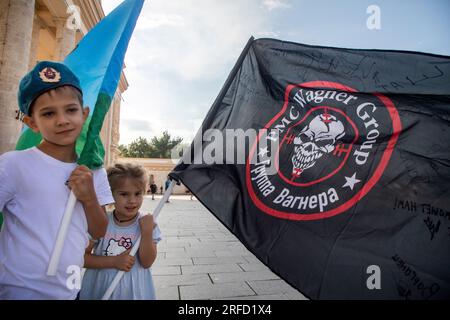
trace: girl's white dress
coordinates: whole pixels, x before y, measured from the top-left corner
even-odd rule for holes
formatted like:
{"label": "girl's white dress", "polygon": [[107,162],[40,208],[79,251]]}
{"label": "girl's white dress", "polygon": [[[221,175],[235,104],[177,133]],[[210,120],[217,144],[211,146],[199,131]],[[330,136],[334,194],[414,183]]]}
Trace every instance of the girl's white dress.
{"label": "girl's white dress", "polygon": [[[110,299],[113,300],[156,300],[154,285],[151,272],[151,268],[144,269],[140,264],[138,254],[136,254],[136,261],[131,271],[125,273],[117,286]],[[108,227],[104,238],[99,239],[94,248],[93,255],[112,256],[118,255],[130,248],[135,244],[140,235],[139,214],[135,220],[131,225],[124,227],[117,225],[113,217],[113,213],[108,213]],[[117,269],[87,269],[83,279],[80,294],[80,299],[85,300],[96,300],[101,299],[119,270]],[[153,231],[153,239],[157,244],[161,239],[161,233],[159,227],[156,225]]]}

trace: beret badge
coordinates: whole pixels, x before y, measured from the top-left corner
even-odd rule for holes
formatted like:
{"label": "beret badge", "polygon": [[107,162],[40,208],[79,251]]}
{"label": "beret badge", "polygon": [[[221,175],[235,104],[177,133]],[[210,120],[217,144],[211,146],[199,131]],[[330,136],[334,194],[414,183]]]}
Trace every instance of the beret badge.
{"label": "beret badge", "polygon": [[55,83],[60,81],[61,80],[61,76],[59,72],[53,68],[49,67],[45,67],[40,73],[39,71],[39,75],[42,81],[44,82],[51,83]]}

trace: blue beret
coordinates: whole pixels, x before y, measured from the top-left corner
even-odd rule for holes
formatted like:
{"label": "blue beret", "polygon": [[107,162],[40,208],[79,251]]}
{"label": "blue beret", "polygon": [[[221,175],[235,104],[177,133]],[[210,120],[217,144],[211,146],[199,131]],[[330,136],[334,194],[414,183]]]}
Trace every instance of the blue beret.
{"label": "blue beret", "polygon": [[72,86],[82,92],[79,80],[75,74],[65,65],[63,63],[48,61],[41,61],[27,74],[24,77],[21,81],[19,86],[18,99],[19,108],[22,113],[29,115],[29,110],[31,105],[39,96],[48,91],[66,85]]}

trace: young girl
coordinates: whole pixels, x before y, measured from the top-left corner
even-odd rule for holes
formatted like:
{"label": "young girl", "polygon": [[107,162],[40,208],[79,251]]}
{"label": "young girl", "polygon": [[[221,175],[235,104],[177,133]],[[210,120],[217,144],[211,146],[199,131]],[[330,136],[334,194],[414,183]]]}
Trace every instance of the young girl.
{"label": "young girl", "polygon": [[[109,223],[105,237],[100,239],[97,243],[93,243],[86,249],[85,260],[85,267],[88,268],[84,276],[80,293],[80,299],[101,299],[119,270],[125,271],[124,275],[110,298],[116,300],[155,300],[155,292],[150,268],[156,258],[157,250],[156,244],[160,241],[161,235],[158,226],[154,223],[152,215],[142,215],[139,211],[142,204],[147,184],[145,171],[142,167],[131,164],[118,164],[108,169],[108,178],[115,202],[115,210],[108,214]],[[129,255],[131,249],[141,234],[141,240],[140,245],[135,257]]]}

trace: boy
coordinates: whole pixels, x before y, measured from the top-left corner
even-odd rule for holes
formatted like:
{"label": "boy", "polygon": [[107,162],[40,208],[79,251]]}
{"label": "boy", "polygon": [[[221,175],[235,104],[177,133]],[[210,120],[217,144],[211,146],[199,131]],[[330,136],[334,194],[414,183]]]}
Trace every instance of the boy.
{"label": "boy", "polygon": [[[66,284],[72,273],[67,273],[68,267],[75,266],[82,268],[84,261],[84,251],[88,244],[88,233],[95,239],[103,237],[108,223],[103,205],[114,203],[104,168],[91,172],[86,166],[76,166],[77,156],[75,150],[76,141],[89,114],[89,107],[83,108],[82,93],[79,81],[68,67],[60,63],[44,61],[39,63],[21,81],[18,94],[20,109],[24,115],[24,121],[32,130],[41,134],[43,140],[38,146],[26,150],[8,152],[0,156],[0,209],[4,215],[4,222],[0,235],[0,300],[9,299],[75,299],[79,291]],[[69,194],[71,189],[78,199],[68,231],[56,277],[47,276],[46,272]]]}

